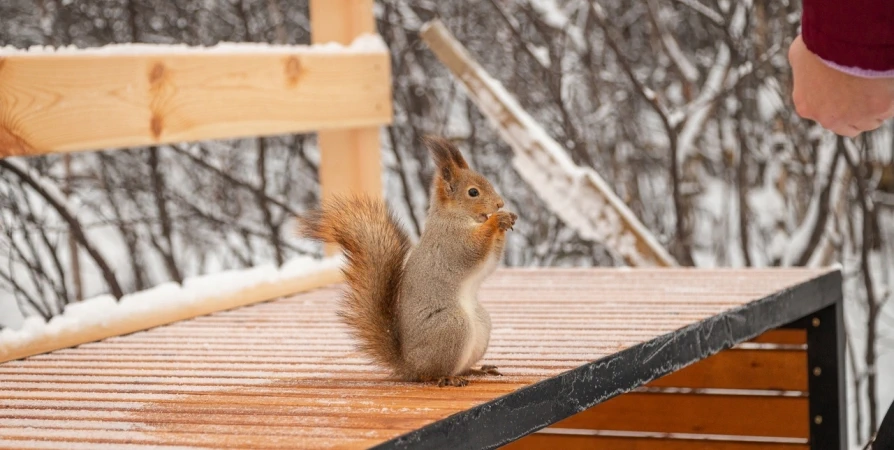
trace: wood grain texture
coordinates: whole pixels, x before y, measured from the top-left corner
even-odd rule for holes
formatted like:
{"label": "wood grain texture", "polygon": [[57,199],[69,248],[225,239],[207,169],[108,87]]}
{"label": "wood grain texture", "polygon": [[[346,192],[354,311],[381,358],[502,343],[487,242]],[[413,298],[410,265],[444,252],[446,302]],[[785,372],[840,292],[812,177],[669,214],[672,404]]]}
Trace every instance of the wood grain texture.
{"label": "wood grain texture", "polygon": [[551,426],[557,428],[634,431],[644,431],[662,433],[696,433],[716,435],[763,436],[794,438],[807,438],[809,433],[808,399],[804,396],[794,397],[771,395],[751,395],[744,393],[737,395],[650,393],[631,392],[614,398]]}
{"label": "wood grain texture", "polygon": [[[321,197],[324,201],[341,194],[355,194],[360,193],[374,197],[381,197],[383,193],[382,169],[379,127],[346,127],[340,130],[322,130],[317,133],[320,150],[320,173]],[[335,42],[347,44],[360,35],[376,32],[373,8],[373,0],[311,0],[309,4],[312,41],[316,43]],[[328,255],[335,255],[339,250],[335,244],[325,244],[325,250]]]}
{"label": "wood grain texture", "polygon": [[256,53],[191,50],[164,54],[117,54],[101,55],[86,53],[11,54],[0,59],[0,157],[150,145],[187,141],[282,134],[389,124],[392,117],[390,65],[388,52],[336,53],[308,52],[297,46],[292,50]]}
{"label": "wood grain texture", "polygon": [[807,391],[808,386],[807,375],[808,371],[806,350],[727,350],[649,383],[649,386],[660,387],[738,389],[796,391]]}
{"label": "wood grain texture", "polygon": [[802,443],[763,441],[730,440],[708,440],[706,435],[700,439],[696,437],[686,438],[618,436],[602,436],[547,434],[536,433],[502,447],[505,450],[538,450],[545,449],[580,450],[613,450],[617,449],[632,450],[809,450],[809,445]]}
{"label": "wood grain texture", "polygon": [[[0,448],[143,448],[176,444],[189,448],[366,448],[595,360],[776,292],[825,272],[800,270],[702,271],[683,269],[645,270],[585,269],[501,269],[486,281],[479,296],[493,318],[492,343],[481,364],[497,364],[505,377],[474,378],[465,388],[439,388],[433,385],[389,381],[383,369],[371,365],[355,351],[350,336],[335,314],[340,286],[326,287],[288,298],[214,313],[139,332],[0,364]],[[625,415],[630,427],[650,428],[653,416]],[[692,429],[686,412],[676,423],[664,422],[666,429]],[[804,398],[794,398],[785,410],[797,414]],[[702,422],[721,431],[721,422]],[[670,394],[634,393],[638,396]]]}
{"label": "wood grain texture", "polygon": [[769,331],[761,335],[750,341],[751,342],[772,344],[795,345],[806,345],[807,339],[805,330],[801,329],[780,329]]}
{"label": "wood grain texture", "polygon": [[67,328],[48,339],[36,341],[0,352],[0,362],[15,360],[52,351],[71,347],[112,337],[124,335],[224,310],[270,300],[336,283],[342,280],[342,275],[338,269],[321,270],[309,276],[296,277],[283,282],[262,284],[238,291],[212,295],[193,302],[185,302],[163,310],[147,310],[139,316],[132,316],[128,319],[111,323],[104,327],[84,328]]}
{"label": "wood grain texture", "polygon": [[329,42],[337,42],[343,44],[348,44],[357,36],[376,32],[373,8],[373,0],[310,0],[309,7],[312,39],[314,43]]}
{"label": "wood grain texture", "polygon": [[379,140],[380,132],[378,127],[347,130],[322,131],[318,133],[318,142],[321,149],[319,172],[322,199],[327,200],[338,194],[362,193],[374,197],[382,197],[383,191],[381,152]]}

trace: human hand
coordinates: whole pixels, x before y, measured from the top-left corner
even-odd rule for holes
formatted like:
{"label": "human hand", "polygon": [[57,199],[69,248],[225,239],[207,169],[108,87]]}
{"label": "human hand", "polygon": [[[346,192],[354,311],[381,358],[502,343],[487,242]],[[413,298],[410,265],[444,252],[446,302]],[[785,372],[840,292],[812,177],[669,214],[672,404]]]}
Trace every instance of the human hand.
{"label": "human hand", "polygon": [[789,48],[789,60],[792,67],[794,83],[793,92],[793,101],[797,112],[802,118],[816,120],[821,126],[842,136],[855,137],[864,132],[876,129],[887,119],[894,117],[894,78],[880,78],[876,79],[856,77],[830,67],[807,48],[799,35]]}

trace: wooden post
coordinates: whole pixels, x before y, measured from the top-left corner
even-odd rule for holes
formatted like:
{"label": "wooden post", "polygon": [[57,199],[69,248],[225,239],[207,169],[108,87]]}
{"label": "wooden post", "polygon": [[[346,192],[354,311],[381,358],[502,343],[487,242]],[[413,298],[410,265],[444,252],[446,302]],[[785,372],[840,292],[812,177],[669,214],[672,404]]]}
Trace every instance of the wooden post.
{"label": "wooden post", "polygon": [[[319,131],[317,135],[320,151],[319,175],[321,187],[321,197],[324,201],[336,194],[361,193],[380,198],[383,193],[381,153],[379,138],[380,127],[365,127],[352,129]],[[376,32],[373,8],[373,0],[310,0],[312,43],[336,42],[347,45],[360,35]],[[326,246],[326,253],[330,255],[338,251],[336,246]]]}

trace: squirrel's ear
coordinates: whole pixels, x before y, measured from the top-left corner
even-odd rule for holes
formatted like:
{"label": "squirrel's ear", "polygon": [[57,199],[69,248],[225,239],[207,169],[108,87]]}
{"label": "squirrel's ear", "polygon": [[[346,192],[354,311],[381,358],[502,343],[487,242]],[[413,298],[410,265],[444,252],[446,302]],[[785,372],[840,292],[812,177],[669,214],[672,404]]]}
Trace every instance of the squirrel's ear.
{"label": "squirrel's ear", "polygon": [[422,139],[429,150],[437,167],[439,176],[448,184],[448,188],[454,188],[453,184],[457,180],[459,169],[468,169],[469,167],[458,148],[448,140],[442,137],[431,136],[427,136]]}

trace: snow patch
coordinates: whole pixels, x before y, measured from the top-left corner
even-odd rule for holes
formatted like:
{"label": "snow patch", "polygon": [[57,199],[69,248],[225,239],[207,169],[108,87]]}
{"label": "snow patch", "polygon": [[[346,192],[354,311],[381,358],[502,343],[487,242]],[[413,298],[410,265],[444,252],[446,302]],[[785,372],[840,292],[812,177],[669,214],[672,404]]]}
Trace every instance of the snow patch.
{"label": "snow patch", "polygon": [[170,45],[133,43],[113,44],[98,47],[80,48],[72,45],[60,47],[44,46],[32,46],[26,49],[22,49],[9,46],[0,47],[0,57],[7,57],[11,56],[22,57],[54,55],[91,56],[177,54],[274,54],[335,54],[340,53],[359,54],[388,52],[388,47],[379,34],[364,34],[359,36],[347,46],[336,42],[323,43],[310,45],[279,45],[262,43],[222,42],[212,46],[190,46],[183,44],[174,44]]}
{"label": "snow patch", "polygon": [[339,268],[343,261],[341,256],[318,259],[307,256],[291,259],[279,269],[271,265],[242,270],[234,270],[185,279],[182,286],[172,283],[165,283],[150,289],[126,295],[116,302],[113,296],[104,295],[67,305],[63,313],[53,317],[48,323],[38,316],[29,316],[19,330],[7,328],[0,332],[0,358],[5,357],[17,349],[68,333],[107,328],[117,323],[128,320],[137,320],[146,314],[166,311],[174,307],[189,304],[196,305],[214,301],[221,296],[265,285],[283,282],[299,277],[305,277]]}

